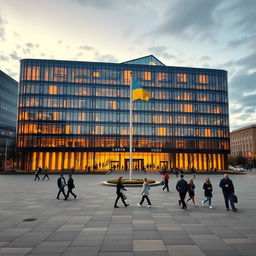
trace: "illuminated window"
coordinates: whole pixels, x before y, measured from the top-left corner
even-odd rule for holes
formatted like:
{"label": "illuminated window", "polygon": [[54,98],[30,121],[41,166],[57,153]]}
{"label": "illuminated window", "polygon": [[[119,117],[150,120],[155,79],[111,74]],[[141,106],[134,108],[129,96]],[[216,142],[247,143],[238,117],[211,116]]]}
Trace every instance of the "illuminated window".
{"label": "illuminated window", "polygon": [[159,81],[166,80],[167,80],[167,76],[168,77],[166,73],[158,73],[157,76],[158,74],[158,79]]}
{"label": "illuminated window", "polygon": [[208,129],[203,130],[205,131],[205,136],[207,137],[211,137],[211,131],[212,130]]}
{"label": "illuminated window", "polygon": [[55,85],[49,85],[49,94],[57,94],[57,86]]}
{"label": "illuminated window", "polygon": [[144,72],[144,76],[143,79],[146,80],[151,80],[151,72]]}
{"label": "illuminated window", "polygon": [[100,77],[100,73],[98,72],[93,72],[93,77],[97,78]]}
{"label": "illuminated window", "polygon": [[177,74],[177,82],[187,82],[187,74]]}
{"label": "illuminated window", "polygon": [[199,75],[199,83],[204,84],[208,83],[208,76],[206,75]]}
{"label": "illuminated window", "polygon": [[129,70],[124,70],[124,80],[125,84],[129,84],[130,83],[131,75],[131,71]]}

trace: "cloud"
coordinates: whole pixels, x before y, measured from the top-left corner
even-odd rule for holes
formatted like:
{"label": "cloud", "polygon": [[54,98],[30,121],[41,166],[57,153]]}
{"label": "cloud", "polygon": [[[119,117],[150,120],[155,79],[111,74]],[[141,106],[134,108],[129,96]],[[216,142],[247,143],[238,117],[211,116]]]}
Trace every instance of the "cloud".
{"label": "cloud", "polygon": [[94,49],[94,48],[90,46],[86,45],[82,45],[77,48],[79,49],[89,51],[95,50]]}
{"label": "cloud", "polygon": [[4,42],[5,38],[5,32],[4,25],[8,23],[0,16],[0,40],[3,40]]}
{"label": "cloud", "polygon": [[227,7],[225,11],[225,12],[229,12],[233,15],[234,19],[233,26],[235,28],[239,27],[244,31],[251,33],[255,31],[256,29],[255,15],[256,5],[256,1],[254,0],[245,0],[247,1],[241,0],[237,0],[235,1],[231,1],[231,6]]}
{"label": "cloud", "polygon": [[110,9],[114,7],[115,7],[115,5],[121,2],[123,2],[123,0],[77,0],[73,1],[76,2],[82,5],[94,7],[100,9]]}
{"label": "cloud", "polygon": [[4,55],[0,55],[0,60],[3,61],[8,61],[9,59],[10,58]]}
{"label": "cloud", "polygon": [[147,50],[150,52],[156,55],[156,57],[162,57],[166,59],[172,59],[177,58],[173,55],[168,53],[168,51],[167,47],[163,46],[158,46],[156,47],[151,47]]}
{"label": "cloud", "polygon": [[218,7],[221,3],[221,0],[210,1],[200,0],[195,0],[191,1],[185,0],[178,0],[180,1],[171,2],[164,15],[162,23],[158,26],[155,32],[159,34],[163,34],[171,36],[175,35],[182,38],[212,38],[212,33],[214,29],[216,29],[219,22],[218,16],[216,11]]}
{"label": "cloud", "polygon": [[60,40],[56,43],[58,44],[62,44],[63,40]]}
{"label": "cloud", "polygon": [[256,51],[236,61],[236,64],[239,65],[243,66],[248,69],[255,68],[256,66]]}
{"label": "cloud", "polygon": [[243,45],[247,44],[251,42],[251,40],[254,40],[256,36],[255,35],[253,36],[247,36],[241,37],[237,39],[230,40],[227,45],[228,48],[237,48]]}
{"label": "cloud", "polygon": [[18,56],[16,51],[14,51],[10,54],[9,55],[12,60],[18,60],[21,58],[19,57]]}
{"label": "cloud", "polygon": [[200,56],[200,61],[208,61],[212,60],[212,58],[208,56],[202,56],[201,58]]}
{"label": "cloud", "polygon": [[99,61],[100,62],[105,62],[116,63],[120,61],[112,55],[108,54],[101,54],[100,52],[96,51],[94,55],[95,56],[95,60]]}

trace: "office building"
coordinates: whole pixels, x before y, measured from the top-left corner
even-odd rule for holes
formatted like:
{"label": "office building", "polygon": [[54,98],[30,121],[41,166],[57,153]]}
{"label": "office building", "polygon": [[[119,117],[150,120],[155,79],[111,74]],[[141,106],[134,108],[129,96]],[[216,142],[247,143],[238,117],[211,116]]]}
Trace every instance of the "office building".
{"label": "office building", "polygon": [[14,147],[16,132],[17,109],[18,89],[18,82],[13,79],[2,71],[0,69],[0,169],[5,169],[4,163],[6,163],[8,150],[8,147],[12,146],[13,149]]}
{"label": "office building", "polygon": [[33,170],[38,166],[47,167],[51,170],[63,170],[67,169],[84,170],[88,169],[101,170],[112,168],[120,170],[125,170],[129,168],[129,100],[130,72],[132,71],[134,79],[149,93],[149,101],[134,101],[133,108],[133,169],[157,170],[163,167],[188,169],[194,167],[199,170],[205,170],[214,168],[218,170],[227,168],[227,156],[229,152],[229,127],[228,104],[227,71],[222,70],[166,66],[155,57],[151,55],[122,63],[107,63],[30,59],[21,59],[20,74],[19,103],[17,149],[19,153],[19,169]]}

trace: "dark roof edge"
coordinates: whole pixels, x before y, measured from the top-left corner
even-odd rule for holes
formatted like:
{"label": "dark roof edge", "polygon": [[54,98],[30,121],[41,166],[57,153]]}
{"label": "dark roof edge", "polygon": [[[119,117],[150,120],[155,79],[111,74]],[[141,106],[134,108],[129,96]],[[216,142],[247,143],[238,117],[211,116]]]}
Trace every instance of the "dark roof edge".
{"label": "dark roof edge", "polygon": [[[45,61],[45,62],[49,61],[62,62],[79,63],[85,63],[90,64],[88,63],[95,64],[102,64],[102,65],[106,64],[123,65],[127,65],[127,67],[135,66],[138,67],[138,65],[138,64],[129,64],[121,63],[105,62],[87,61],[68,60],[64,60],[46,59],[39,59],[23,58],[25,59],[20,59],[20,62],[27,61]],[[229,72],[223,69],[205,68],[197,67],[193,67],[175,66],[169,66],[163,65],[165,66],[153,65],[139,65],[140,66],[147,66],[152,68],[156,68],[160,67],[165,68],[179,68],[186,69],[184,68],[193,69],[200,69],[205,70],[216,71]]]}

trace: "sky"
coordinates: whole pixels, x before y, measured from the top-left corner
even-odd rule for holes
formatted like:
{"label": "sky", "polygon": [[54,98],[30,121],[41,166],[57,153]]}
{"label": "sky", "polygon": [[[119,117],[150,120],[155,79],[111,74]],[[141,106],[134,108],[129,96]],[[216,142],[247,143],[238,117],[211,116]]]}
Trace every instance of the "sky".
{"label": "sky", "polygon": [[223,69],[228,71],[230,122],[231,131],[256,122],[256,0],[250,0],[21,0],[0,0],[0,69],[18,81],[19,77],[19,60],[25,58],[53,59],[110,62],[121,62],[152,54],[167,66],[179,66]]}

